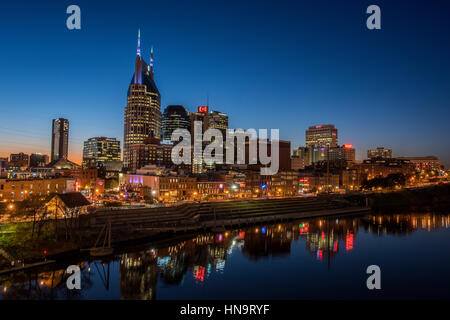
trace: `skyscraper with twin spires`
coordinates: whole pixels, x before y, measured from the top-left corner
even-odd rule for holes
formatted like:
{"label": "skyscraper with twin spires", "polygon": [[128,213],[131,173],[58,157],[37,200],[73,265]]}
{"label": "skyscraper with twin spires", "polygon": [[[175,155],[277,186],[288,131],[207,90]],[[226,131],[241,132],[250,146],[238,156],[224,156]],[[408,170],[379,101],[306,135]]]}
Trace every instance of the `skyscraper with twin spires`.
{"label": "skyscraper with twin spires", "polygon": [[161,97],[158,89],[154,81],[153,60],[153,48],[151,49],[150,58],[150,65],[147,64],[142,57],[140,43],[140,31],[138,31],[138,38],[137,53],[135,63],[135,70],[128,89],[127,96],[127,104],[125,109],[124,122],[124,138],[123,159],[125,168],[129,166],[129,159],[130,145],[143,143],[145,139],[149,137],[161,139],[162,124],[161,103]]}

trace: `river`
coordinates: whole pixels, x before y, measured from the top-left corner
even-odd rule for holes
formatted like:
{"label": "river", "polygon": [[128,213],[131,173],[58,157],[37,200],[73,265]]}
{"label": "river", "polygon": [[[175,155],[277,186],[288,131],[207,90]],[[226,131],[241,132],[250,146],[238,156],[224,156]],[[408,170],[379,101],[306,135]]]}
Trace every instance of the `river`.
{"label": "river", "polygon": [[[118,248],[114,257],[107,261],[95,260],[67,261],[38,269],[0,276],[0,299],[423,299],[450,298],[450,214],[423,213],[419,214],[397,214],[369,215],[340,218],[317,218],[279,224],[255,226],[218,233],[203,233],[181,236],[162,243],[150,243],[134,247]],[[69,264],[77,264],[81,270],[81,290],[68,290],[66,284],[67,275],[65,270]],[[367,290],[366,281],[369,276],[366,272],[368,265],[378,265],[381,271],[381,290]]]}

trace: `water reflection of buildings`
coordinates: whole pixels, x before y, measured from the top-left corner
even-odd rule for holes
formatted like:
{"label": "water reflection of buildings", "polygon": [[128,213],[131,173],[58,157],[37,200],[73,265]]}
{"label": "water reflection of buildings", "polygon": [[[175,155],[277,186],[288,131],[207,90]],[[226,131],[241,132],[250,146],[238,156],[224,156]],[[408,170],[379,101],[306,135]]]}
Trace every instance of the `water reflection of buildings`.
{"label": "water reflection of buildings", "polygon": [[[292,242],[297,241],[304,241],[306,251],[310,253],[313,259],[332,262],[334,257],[343,252],[350,252],[357,246],[357,232],[362,230],[381,236],[388,234],[403,235],[418,231],[431,232],[437,228],[450,228],[450,215],[427,214],[418,214],[371,215],[360,217],[314,219],[274,225],[259,226],[220,233],[205,233],[169,246],[151,247],[122,254],[119,259],[119,290],[122,299],[153,299],[157,298],[156,289],[160,280],[163,285],[180,286],[187,279],[200,286],[206,283],[210,277],[224,272],[230,256],[236,251],[241,251],[244,257],[254,261],[271,257],[287,257],[293,249]],[[0,297],[7,299],[52,299],[56,298],[73,299],[81,298],[84,292],[89,290],[90,285],[101,278],[101,269],[95,268],[97,261],[88,265],[81,263],[82,269],[83,292],[76,295],[65,288],[65,280],[67,276],[63,270],[59,269],[16,274],[0,277]],[[111,290],[105,281],[105,290]],[[95,272],[90,271],[93,267]]]}
{"label": "water reflection of buildings", "polygon": [[[75,290],[72,291],[67,289],[66,284],[67,277],[69,276],[64,269],[50,269],[46,268],[44,271],[32,270],[28,272],[21,272],[0,277],[0,298],[10,300],[40,300],[59,299],[64,298],[69,300],[82,298],[82,292]],[[93,285],[86,273],[81,272],[81,280],[87,290]],[[82,271],[87,269],[87,265],[83,262],[78,265]]]}
{"label": "water reflection of buildings", "polygon": [[[255,261],[269,257],[280,257],[287,256],[291,253],[293,241],[304,240],[306,249],[316,259],[330,262],[340,251],[349,252],[355,248],[358,230],[362,228],[368,232],[375,232],[379,234],[406,234],[414,230],[425,229],[429,231],[433,229],[443,227],[448,228],[450,223],[449,216],[426,214],[413,214],[409,215],[388,215],[384,216],[372,215],[363,217],[347,218],[312,219],[304,221],[265,226],[259,226],[245,229],[213,234],[201,234],[192,239],[181,242],[174,246],[154,250],[148,263],[153,266],[152,272],[145,272],[145,268],[140,272],[134,273],[135,259],[142,264],[144,252],[139,253],[126,264],[121,259],[121,288],[126,286],[131,294],[124,297],[125,291],[121,291],[123,299],[127,299],[131,297],[143,299],[155,298],[155,290],[158,277],[167,285],[181,285],[186,276],[190,276],[197,285],[201,285],[214,273],[223,273],[225,269],[227,258],[235,249],[240,249],[245,257]],[[144,294],[149,290],[139,291],[141,288],[151,288],[152,296]],[[123,256],[130,259],[130,253]],[[134,277],[140,279],[131,281]],[[133,276],[127,275],[129,271]]]}

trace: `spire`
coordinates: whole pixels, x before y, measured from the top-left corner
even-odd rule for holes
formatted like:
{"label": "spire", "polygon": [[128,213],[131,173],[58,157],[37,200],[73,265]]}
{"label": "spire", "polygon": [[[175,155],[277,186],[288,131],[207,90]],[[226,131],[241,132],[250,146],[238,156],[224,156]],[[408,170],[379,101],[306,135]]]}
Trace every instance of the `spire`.
{"label": "spire", "polygon": [[141,56],[140,40],[140,29],[138,29],[138,39],[137,54],[139,56]]}
{"label": "spire", "polygon": [[151,47],[150,62],[150,73],[153,80],[154,75],[153,66],[153,46]]}

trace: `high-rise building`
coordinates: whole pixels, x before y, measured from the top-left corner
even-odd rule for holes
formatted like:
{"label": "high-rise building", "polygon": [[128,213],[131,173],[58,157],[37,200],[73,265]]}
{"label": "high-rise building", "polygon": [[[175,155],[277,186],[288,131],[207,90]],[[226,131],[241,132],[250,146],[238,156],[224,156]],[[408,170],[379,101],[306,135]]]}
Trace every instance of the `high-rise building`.
{"label": "high-rise building", "polygon": [[171,167],[173,164],[171,157],[172,145],[166,144],[161,144],[159,139],[153,138],[146,138],[143,143],[139,144],[134,144],[130,146],[129,160],[129,164],[128,169],[133,172],[147,165],[156,165],[168,167]]}
{"label": "high-rise building", "polygon": [[206,129],[214,128],[215,129],[219,129],[222,133],[224,141],[226,136],[226,131],[228,128],[228,116],[224,113],[216,111],[211,111],[207,114],[206,119]]}
{"label": "high-rise building", "polygon": [[304,147],[298,147],[298,148],[293,150],[292,155],[293,158],[308,158],[308,148]]}
{"label": "high-rise building", "polygon": [[[226,131],[228,128],[228,116],[224,113],[217,111],[209,110],[209,106],[199,106],[198,111],[190,114],[191,128],[191,135],[194,139],[194,126],[196,121],[202,122],[202,129],[203,135],[206,130],[212,128],[221,130],[223,141],[225,142],[226,136]],[[214,169],[215,165],[206,165],[203,161],[203,148],[210,143],[204,141],[202,142],[203,146],[202,151],[197,154],[193,147],[192,173],[201,173],[205,171],[205,168],[209,170]],[[214,154],[214,157],[223,158],[225,154],[223,150],[222,154]],[[225,144],[224,142],[223,149],[225,149]]]}
{"label": "high-rise building", "polygon": [[49,158],[48,155],[44,155],[39,153],[35,153],[30,155],[30,159],[29,166],[33,168],[34,167],[43,167],[49,162]]}
{"label": "high-rise building", "polygon": [[306,131],[305,137],[306,139],[306,147],[314,147],[312,146],[325,147],[327,146],[332,147],[338,147],[338,130],[333,125],[329,124],[327,125],[322,125],[310,126]]}
{"label": "high-rise building", "polygon": [[62,118],[53,119],[52,126],[52,134],[51,157],[51,161],[63,159],[67,160],[68,156],[68,147],[69,125],[69,120]]}
{"label": "high-rise building", "polygon": [[140,31],[138,37],[138,42],[137,53],[135,63],[135,70],[127,94],[127,104],[125,109],[124,124],[124,151],[123,155],[124,167],[129,167],[129,158],[130,146],[134,144],[142,144],[148,137],[161,139],[162,131],[161,97],[158,89],[154,81],[153,58],[153,49],[151,50],[150,61],[150,66],[145,62],[141,55],[140,40]]}
{"label": "high-rise building", "polygon": [[116,138],[98,137],[93,137],[84,142],[83,153],[83,167],[103,167],[109,163],[116,161],[120,161],[121,150],[120,149],[120,141],[116,140]]}
{"label": "high-rise building", "polygon": [[372,149],[368,150],[367,155],[367,156],[369,159],[380,158],[387,159],[392,158],[392,149],[386,149],[383,147],[377,147],[376,149]]}
{"label": "high-rise building", "polygon": [[170,105],[165,108],[162,118],[162,122],[163,140],[166,141],[171,141],[171,137],[174,130],[179,129],[185,129],[190,131],[191,127],[190,120],[188,113],[185,108],[181,105]]}
{"label": "high-rise building", "polygon": [[353,162],[356,160],[356,154],[355,150],[351,144],[345,144],[341,147],[329,148],[328,157],[329,161],[336,161],[343,160]]}

